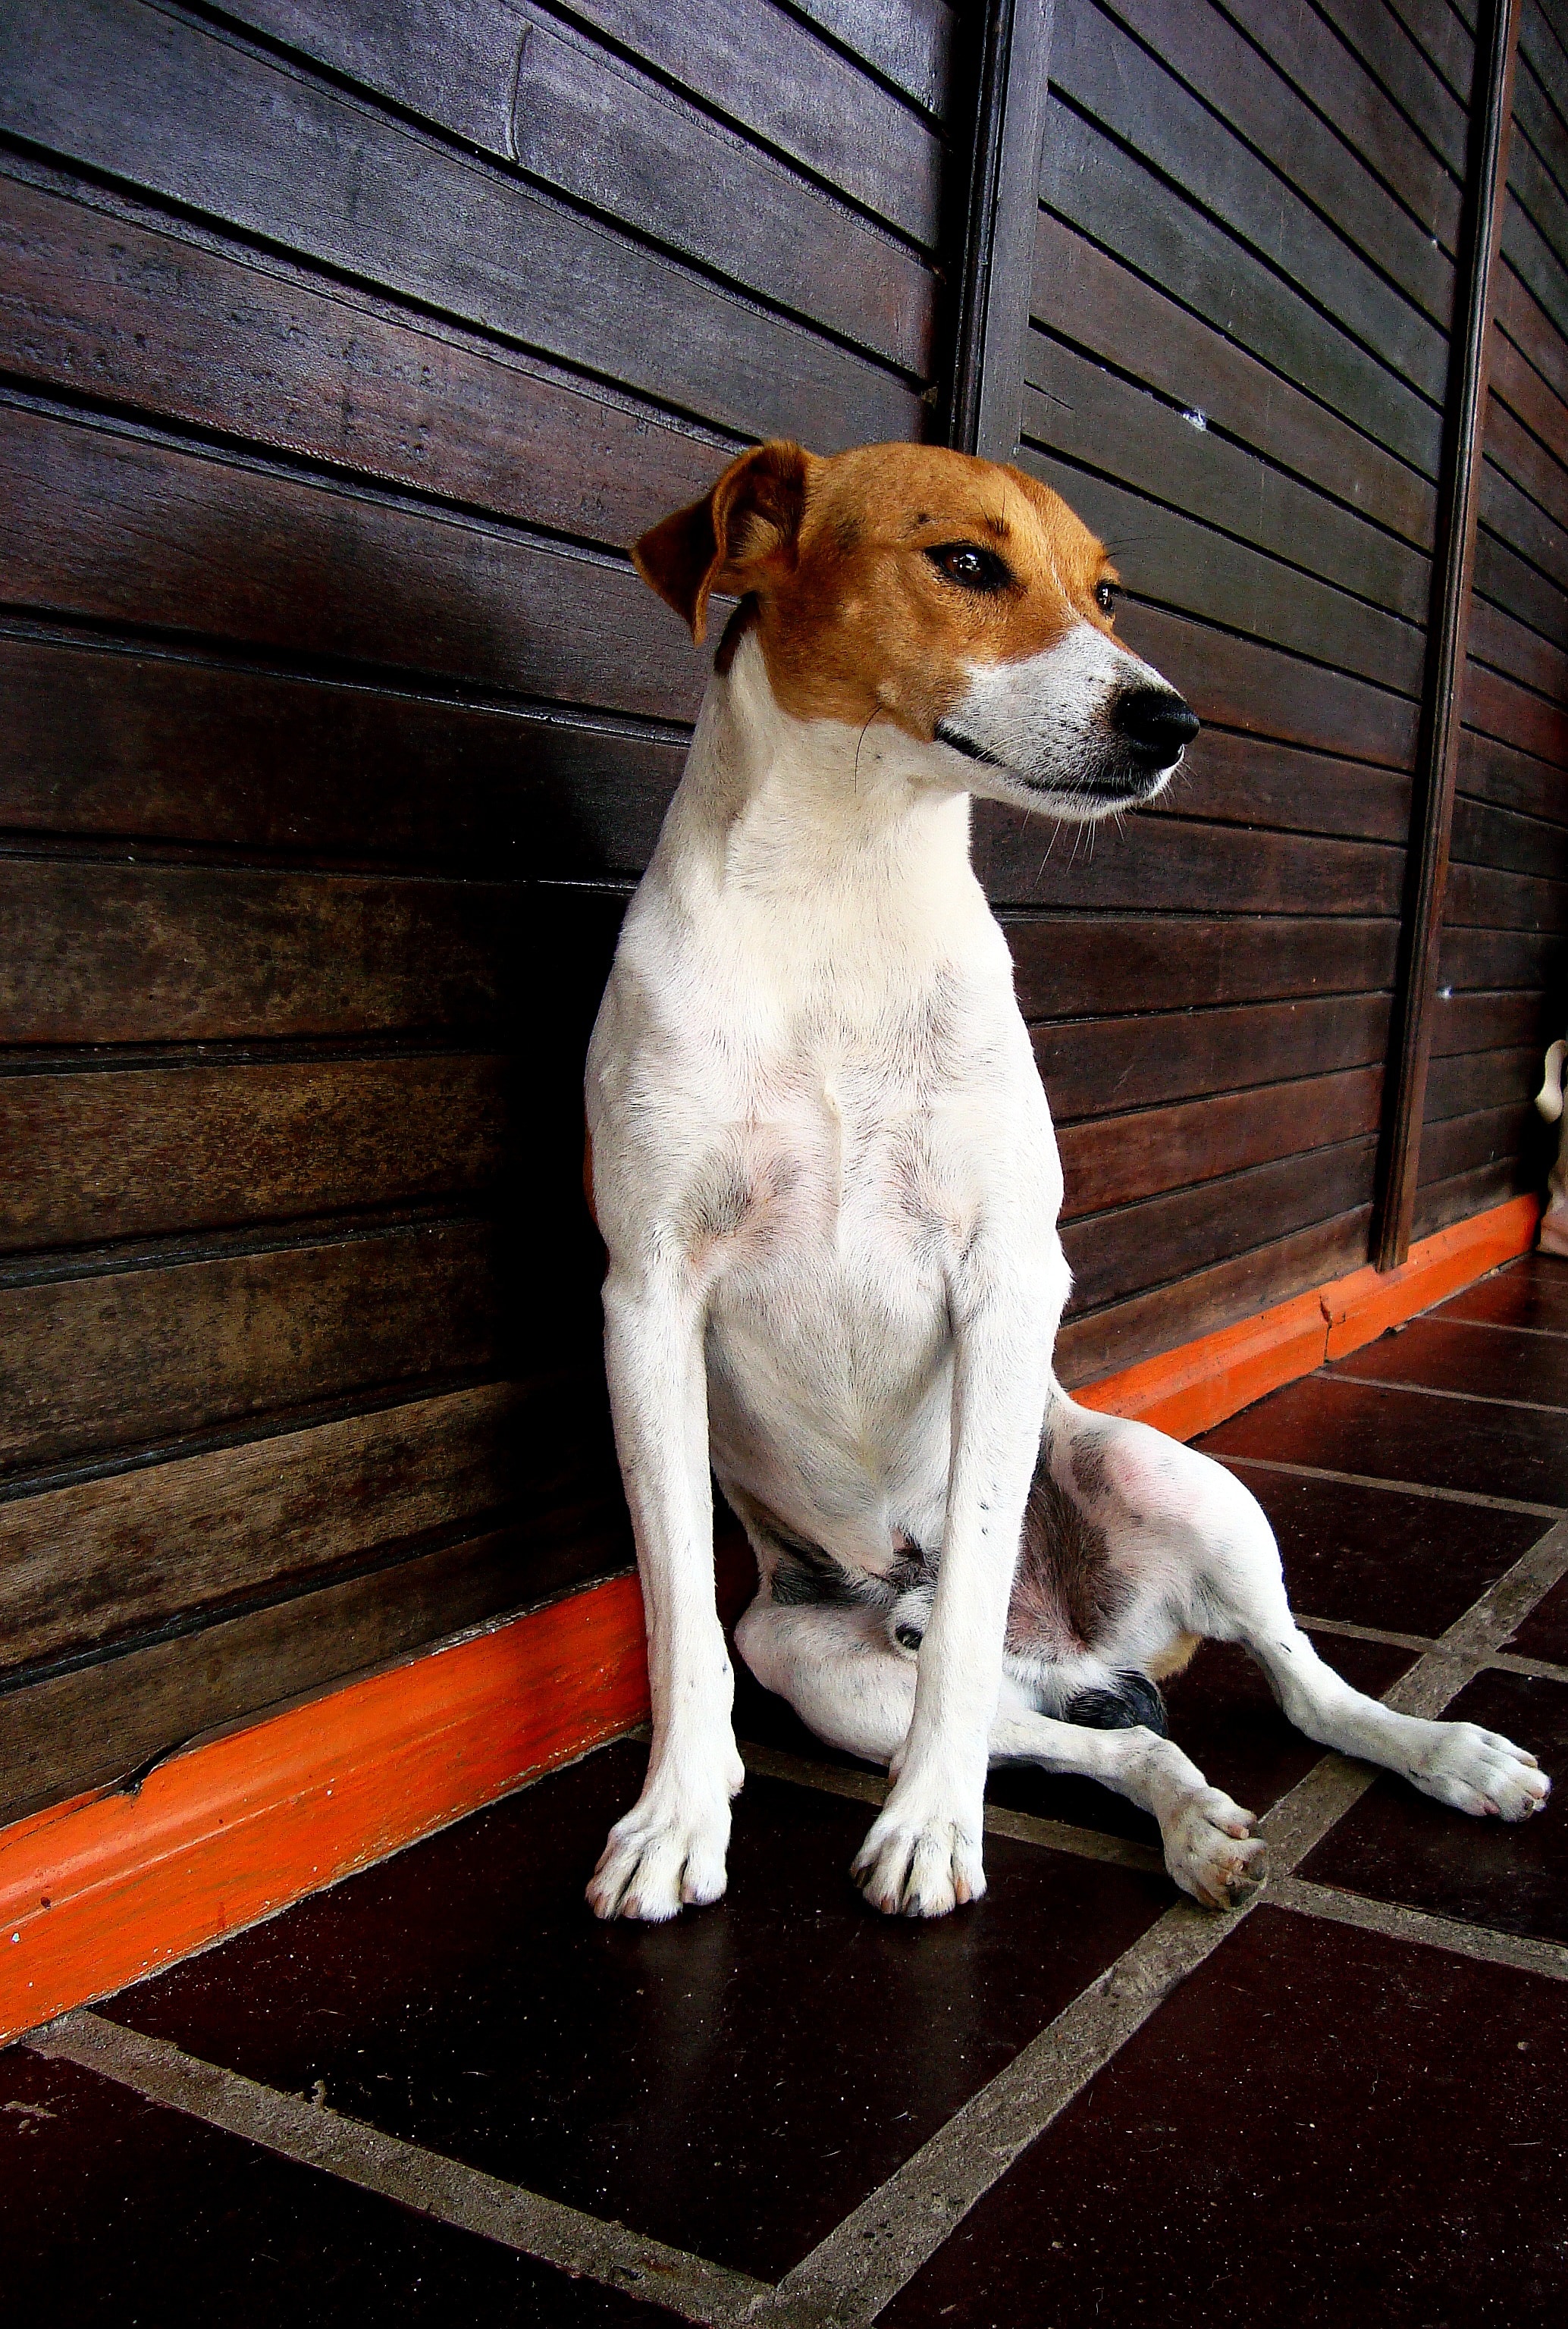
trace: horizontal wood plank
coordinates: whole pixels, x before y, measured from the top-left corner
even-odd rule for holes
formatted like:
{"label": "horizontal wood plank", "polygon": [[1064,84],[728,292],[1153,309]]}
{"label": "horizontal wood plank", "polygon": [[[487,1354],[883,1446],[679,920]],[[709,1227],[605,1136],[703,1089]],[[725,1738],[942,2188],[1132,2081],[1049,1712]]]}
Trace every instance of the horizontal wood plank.
{"label": "horizontal wood plank", "polygon": [[988,893],[998,903],[1084,909],[1365,915],[1398,914],[1403,853],[1389,845],[1207,825],[1166,816],[1130,816],[1119,830],[1056,828],[1047,821],[1005,811],[976,818],[975,861]]}
{"label": "horizontal wood plank", "polygon": [[1016,987],[1025,1020],[1138,1012],[1157,995],[1166,1011],[1328,995],[1365,995],[1392,988],[1398,932],[1393,922],[1307,918],[1052,917],[1006,914],[1003,923],[1014,957]]}
{"label": "horizontal wood plank", "polygon": [[1383,1062],[1386,1051],[1390,1006],[1388,995],[1366,995],[1186,1011],[1142,1011],[1131,1016],[1047,1022],[1034,1025],[1031,1038],[1054,1117],[1059,1127],[1136,1108],[1151,1108],[1226,1090],[1250,1091],[1282,1081]]}
{"label": "horizontal wood plank", "polygon": [[217,1066],[189,1062],[117,1071],[0,1074],[0,1250],[17,1251],[324,1215],[335,1211],[487,1193],[500,1175],[508,1099],[506,1062],[493,1055],[436,1055],[281,1061],[250,1060]]}
{"label": "horizontal wood plank", "polygon": [[31,1468],[178,1436],[312,1401],[493,1364],[503,1325],[494,1231],[482,1222],[434,1221],[269,1250],[208,1252],[201,1258],[154,1258],[148,1265],[0,1287],[0,1348],[5,1352],[5,1391],[0,1405],[0,1469]]}

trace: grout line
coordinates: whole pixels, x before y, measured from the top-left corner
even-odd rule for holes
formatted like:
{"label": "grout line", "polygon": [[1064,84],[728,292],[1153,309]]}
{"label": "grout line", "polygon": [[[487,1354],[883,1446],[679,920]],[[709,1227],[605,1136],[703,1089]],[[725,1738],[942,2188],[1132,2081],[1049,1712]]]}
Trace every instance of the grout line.
{"label": "grout line", "polygon": [[1440,1307],[1425,1315],[1440,1325],[1484,1332],[1521,1333],[1550,1340],[1568,1340],[1568,1325],[1559,1329],[1528,1326],[1510,1321],[1491,1320],[1450,1315]]}
{"label": "grout line", "polygon": [[1214,1450],[1214,1458],[1232,1470],[1262,1469],[1370,1490],[1389,1492],[1557,1521],[1564,1512],[1564,1506],[1494,1496],[1484,1493],[1439,1487],[1401,1478],[1372,1476],[1267,1457],[1239,1456]]}
{"label": "grout line", "polygon": [[1568,1410],[1563,1401],[1544,1402],[1458,1390],[1396,1379],[1384,1378],[1352,1369],[1346,1362],[1331,1362],[1326,1370],[1331,1380],[1461,1403],[1479,1404],[1562,1417]]}
{"label": "grout line", "polygon": [[1510,1673],[1563,1683],[1568,1683],[1568,1665],[1532,1658],[1510,1653],[1497,1653],[1487,1662],[1490,1667]]}
{"label": "grout line", "polygon": [[1333,1636],[1366,1641],[1423,1652],[1435,1645],[1434,1637],[1409,1633],[1398,1633],[1347,1621],[1304,1616],[1295,1612],[1297,1625],[1304,1631]]}
{"label": "grout line", "polygon": [[1267,1891],[1270,1906],[1348,1925],[1404,1941],[1522,1970],[1562,1982],[1568,1982],[1568,1947],[1534,1938],[1516,1936],[1289,1877],[1271,1881]]}
{"label": "grout line", "polygon": [[168,2107],[434,2219],[633,2296],[670,2308],[703,2329],[724,2329],[743,2320],[769,2292],[768,2284],[628,2230],[338,2114],[186,2054],[171,2042],[136,2032],[88,2010],[76,2010],[41,2028],[23,2042],[47,2060],[67,2060]]}
{"label": "grout line", "polygon": [[[1164,1873],[1164,1858],[1157,1849],[1120,1836],[989,1804],[984,1813],[985,1832],[1074,1856]],[[881,1773],[827,1764],[741,1740],[739,1749],[748,1772],[880,1806],[890,1791],[891,1782]]]}
{"label": "grout line", "polygon": [[[866,2329],[968,2212],[1178,1986],[1296,1867],[1378,1777],[1374,1768],[1331,1753],[1266,1814],[1256,1831],[1269,1842],[1272,1879],[1245,1903],[1230,1911],[1204,1911],[1184,1901],[1174,1906],[788,2275],[756,2316],[799,2329]],[[1431,1717],[1449,1702],[1568,1569],[1568,1520],[1559,1520],[1384,1694],[1383,1702],[1408,1713]]]}

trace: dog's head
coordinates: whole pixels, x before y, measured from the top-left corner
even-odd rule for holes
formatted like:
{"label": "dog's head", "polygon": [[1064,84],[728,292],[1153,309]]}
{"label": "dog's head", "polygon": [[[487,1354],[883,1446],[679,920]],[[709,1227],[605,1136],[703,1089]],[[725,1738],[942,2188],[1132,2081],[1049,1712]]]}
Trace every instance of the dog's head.
{"label": "dog's head", "polygon": [[1088,819],[1147,801],[1165,785],[1199,723],[1181,696],[1116,639],[1112,621],[1118,579],[1104,547],[1053,490],[1021,471],[940,448],[892,443],[820,458],[790,443],[770,442],[732,462],[709,495],[646,533],[632,551],[638,573],[704,639],[711,592],[741,598],[719,655],[723,670],[744,630],[755,627],[775,698],[795,718],[840,721],[858,729],[883,719],[930,750],[931,780],[1069,818]]}

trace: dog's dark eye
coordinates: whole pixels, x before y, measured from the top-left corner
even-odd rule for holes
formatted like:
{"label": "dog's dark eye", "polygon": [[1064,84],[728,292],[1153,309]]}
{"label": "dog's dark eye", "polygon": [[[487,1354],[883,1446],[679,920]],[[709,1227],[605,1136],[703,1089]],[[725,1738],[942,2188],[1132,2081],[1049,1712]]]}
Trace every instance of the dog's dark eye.
{"label": "dog's dark eye", "polygon": [[926,554],[946,579],[968,590],[991,594],[1006,589],[1013,579],[1007,567],[995,552],[974,544],[953,544],[930,549]]}
{"label": "dog's dark eye", "polygon": [[1094,595],[1097,604],[1102,612],[1108,615],[1111,614],[1119,593],[1119,586],[1110,581],[1103,580],[1096,585]]}

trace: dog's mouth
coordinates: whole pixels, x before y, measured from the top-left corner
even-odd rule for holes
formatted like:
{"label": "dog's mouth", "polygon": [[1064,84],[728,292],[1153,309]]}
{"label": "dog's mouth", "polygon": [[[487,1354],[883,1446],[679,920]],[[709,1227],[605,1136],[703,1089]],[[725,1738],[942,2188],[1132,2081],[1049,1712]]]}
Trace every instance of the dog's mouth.
{"label": "dog's mouth", "polygon": [[1131,764],[1123,775],[1107,781],[1082,778],[1054,779],[1032,775],[999,757],[944,718],[935,724],[934,739],[977,764],[995,770],[1012,787],[1033,796],[1042,804],[1052,803],[1066,810],[1092,804],[1096,813],[1135,808],[1155,797],[1175,772],[1185,754],[1179,748],[1172,760],[1154,764],[1149,756],[1135,751],[1129,755]]}

